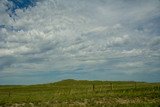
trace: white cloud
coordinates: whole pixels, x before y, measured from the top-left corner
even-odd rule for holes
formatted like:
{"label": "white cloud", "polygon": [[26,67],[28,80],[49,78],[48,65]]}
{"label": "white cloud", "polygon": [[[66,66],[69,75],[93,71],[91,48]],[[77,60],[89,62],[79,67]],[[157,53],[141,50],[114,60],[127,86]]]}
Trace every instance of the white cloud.
{"label": "white cloud", "polygon": [[[148,37],[149,33],[144,32],[136,31],[134,27],[141,21],[145,22],[151,18],[157,16],[158,6],[157,1],[137,1],[132,6],[129,2],[119,1],[99,1],[93,0],[92,2],[83,0],[82,1],[76,0],[71,0],[67,1],[63,0],[47,0],[36,3],[38,4],[34,7],[31,7],[25,10],[17,9],[16,11],[15,22],[5,11],[6,7],[0,1],[1,15],[0,20],[0,24],[8,26],[0,29],[0,57],[4,57],[11,56],[17,59],[12,62],[9,66],[5,66],[2,70],[7,71],[23,72],[24,71],[71,71],[77,68],[85,65],[94,67],[99,64],[106,63],[109,58],[117,58],[124,57],[141,56],[145,55],[147,58],[149,53],[150,54],[158,53],[157,50],[152,51],[146,42],[154,42],[159,43],[149,36]],[[134,67],[143,65],[143,62],[133,62],[129,63],[116,65],[121,68],[130,67],[134,68]],[[2,64],[0,65],[4,66],[3,60],[1,60]],[[4,0],[1,1],[6,2]]]}
{"label": "white cloud", "polygon": [[121,63],[115,66],[122,68],[126,68],[129,69],[129,68],[142,67],[144,65],[143,62],[129,62],[125,63]]}
{"label": "white cloud", "polygon": [[124,35],[122,36],[112,37],[108,39],[107,44],[110,45],[119,45],[127,43],[129,39],[129,36],[128,35]]}
{"label": "white cloud", "polygon": [[133,49],[128,51],[124,50],[122,51],[122,55],[123,54],[127,56],[135,56],[139,55],[146,54],[147,51],[146,51],[142,49]]}
{"label": "white cloud", "polygon": [[13,51],[12,50],[4,49],[0,49],[0,55],[1,57],[7,55],[12,55],[13,53]]}
{"label": "white cloud", "polygon": [[116,67],[117,69],[121,69],[121,73],[122,72],[126,74],[132,74],[142,72],[146,73],[147,72],[143,70],[147,70],[145,69],[145,65],[144,62],[140,61],[136,61],[138,62],[120,62],[113,67]]}

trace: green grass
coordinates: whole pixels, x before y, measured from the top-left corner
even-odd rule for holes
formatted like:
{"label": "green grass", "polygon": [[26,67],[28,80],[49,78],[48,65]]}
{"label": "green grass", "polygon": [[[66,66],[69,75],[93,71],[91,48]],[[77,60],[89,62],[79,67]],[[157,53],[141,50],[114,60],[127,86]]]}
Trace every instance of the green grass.
{"label": "green grass", "polygon": [[65,80],[58,82],[47,84],[34,85],[8,86],[0,86],[0,107],[11,106],[22,107],[20,106],[27,107],[33,107],[33,105],[36,107],[42,106],[40,107],[84,107],[88,106],[95,107],[121,107],[125,106],[130,107],[159,107],[160,105],[160,83],[152,83],[125,81],[94,81],[78,80],[74,80],[68,79],[70,80]]}

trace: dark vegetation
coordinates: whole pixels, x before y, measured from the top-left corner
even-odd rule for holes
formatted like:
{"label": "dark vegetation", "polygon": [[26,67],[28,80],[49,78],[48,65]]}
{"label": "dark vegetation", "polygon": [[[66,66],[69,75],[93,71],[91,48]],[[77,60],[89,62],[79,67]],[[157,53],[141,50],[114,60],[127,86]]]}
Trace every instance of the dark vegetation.
{"label": "dark vegetation", "polygon": [[114,106],[120,107],[124,106],[133,107],[159,107],[160,105],[160,83],[147,83],[143,82],[121,81],[95,81],[79,80],[75,80],[67,79],[69,80],[65,80],[58,82],[46,84],[32,85],[18,85],[8,86],[6,85],[0,86],[0,107],[6,107],[10,106],[17,107],[67,107],[108,107],[116,107]]}

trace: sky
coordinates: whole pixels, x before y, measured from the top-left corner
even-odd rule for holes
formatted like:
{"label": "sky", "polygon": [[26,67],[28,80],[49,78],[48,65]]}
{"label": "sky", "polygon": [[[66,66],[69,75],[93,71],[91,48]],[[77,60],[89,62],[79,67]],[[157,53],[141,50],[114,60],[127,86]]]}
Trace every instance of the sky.
{"label": "sky", "polygon": [[9,84],[32,84],[47,83],[67,79],[90,80],[101,80],[124,81],[135,81],[156,82],[160,82],[160,0],[0,0],[0,85]]}

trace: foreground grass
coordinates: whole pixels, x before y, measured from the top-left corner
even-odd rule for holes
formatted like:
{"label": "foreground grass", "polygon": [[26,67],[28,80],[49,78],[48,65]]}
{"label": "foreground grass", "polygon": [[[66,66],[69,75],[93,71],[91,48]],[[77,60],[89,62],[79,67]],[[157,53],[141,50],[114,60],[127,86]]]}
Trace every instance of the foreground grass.
{"label": "foreground grass", "polygon": [[124,106],[133,107],[159,107],[160,105],[160,83],[155,83],[133,82],[125,82],[103,81],[83,81],[69,80],[65,80],[59,82],[47,84],[38,85],[22,86],[0,86],[0,107],[4,107],[8,106],[19,107],[23,106],[24,107],[40,107],[38,106],[45,107],[87,107],[85,106],[99,107],[103,106],[110,107],[120,106],[120,107]]}

